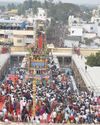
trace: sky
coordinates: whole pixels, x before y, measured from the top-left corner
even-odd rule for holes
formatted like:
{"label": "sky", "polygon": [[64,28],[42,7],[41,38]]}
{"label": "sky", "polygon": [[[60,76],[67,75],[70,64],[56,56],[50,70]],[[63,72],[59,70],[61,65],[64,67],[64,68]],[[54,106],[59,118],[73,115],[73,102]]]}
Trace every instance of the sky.
{"label": "sky", "polygon": [[[67,3],[68,2],[69,3],[82,4],[96,4],[96,5],[100,4],[100,0],[53,0],[57,2],[58,1],[66,2]],[[4,1],[11,2],[21,2],[25,0],[0,0],[1,1],[6,2]],[[41,0],[39,1],[43,1],[45,0]]]}
{"label": "sky", "polygon": [[100,0],[61,0],[61,1],[73,3],[80,4],[96,4],[96,5],[100,4]]}

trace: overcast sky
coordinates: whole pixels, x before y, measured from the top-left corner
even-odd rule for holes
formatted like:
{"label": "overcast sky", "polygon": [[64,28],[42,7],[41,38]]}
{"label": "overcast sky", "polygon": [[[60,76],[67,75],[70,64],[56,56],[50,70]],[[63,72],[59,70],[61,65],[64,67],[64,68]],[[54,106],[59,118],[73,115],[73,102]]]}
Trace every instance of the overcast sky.
{"label": "overcast sky", "polygon": [[80,4],[100,4],[100,0],[61,0],[61,1],[73,3]]}
{"label": "overcast sky", "polygon": [[[96,5],[100,4],[100,0],[54,0],[55,2],[59,1],[71,3],[80,4],[96,4]],[[14,2],[21,2],[25,0],[0,0],[1,1]],[[39,1],[43,1],[45,0],[41,0]]]}

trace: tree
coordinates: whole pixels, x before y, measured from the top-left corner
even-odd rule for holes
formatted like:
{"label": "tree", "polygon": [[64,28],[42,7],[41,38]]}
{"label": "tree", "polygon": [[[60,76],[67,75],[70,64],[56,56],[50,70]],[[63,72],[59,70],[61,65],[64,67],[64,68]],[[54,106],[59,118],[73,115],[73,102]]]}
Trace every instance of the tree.
{"label": "tree", "polygon": [[6,6],[0,6],[0,10],[3,12],[4,12],[6,8],[4,7]]}
{"label": "tree", "polygon": [[95,64],[95,55],[91,54],[88,58],[87,56],[87,64],[91,66],[94,66]]}
{"label": "tree", "polygon": [[34,14],[38,13],[37,12],[37,8],[42,7],[41,3],[42,4],[40,1],[33,0],[35,1],[30,0],[26,0],[23,2],[24,3],[17,6],[18,12],[19,15],[24,14],[25,14],[26,10],[30,10],[28,9],[32,8]]}
{"label": "tree", "polygon": [[49,8],[48,12],[48,16],[53,17],[55,20],[60,21],[64,21],[62,22],[67,23],[68,16],[71,15],[76,15],[74,16],[80,15],[80,11],[81,13],[80,8],[80,7],[76,5],[67,3],[62,3],[61,2],[57,3],[56,4],[54,3],[50,4],[48,8]]}
{"label": "tree", "polygon": [[9,3],[7,7],[9,11],[13,9],[16,9],[16,5],[13,3],[10,4]]}
{"label": "tree", "polygon": [[58,3],[54,3],[54,0],[45,0],[43,4],[42,2],[35,0],[27,0],[22,4],[18,5],[18,8],[17,6],[19,14],[25,14],[25,11],[29,9],[30,8],[34,9],[33,10],[33,13],[36,14],[37,12],[37,8],[42,7],[46,9],[47,9],[48,15],[48,16],[53,18],[54,20],[59,21],[66,23],[67,23],[67,18],[68,20],[69,15],[73,15],[76,16],[80,15],[81,11],[79,6],[77,5],[72,4],[68,3],[64,3],[60,2]]}
{"label": "tree", "polygon": [[43,4],[44,8],[48,9],[48,1],[46,0],[44,2],[44,6]]}
{"label": "tree", "polygon": [[96,54],[95,58],[96,66],[100,66],[100,52],[99,52],[97,53]]}
{"label": "tree", "polygon": [[32,0],[29,0],[29,8],[32,8],[33,3]]}
{"label": "tree", "polygon": [[87,45],[91,45],[92,42],[93,44],[93,39],[84,38],[86,39],[84,39],[85,41],[86,46]]}
{"label": "tree", "polygon": [[96,53],[96,55],[92,54],[91,55],[87,57],[87,64],[91,66],[100,66],[100,52]]}
{"label": "tree", "polygon": [[40,7],[42,7],[42,3],[39,1],[33,1],[32,7],[34,15],[35,14],[37,13],[37,9]]}
{"label": "tree", "polygon": [[18,15],[19,15],[23,14],[24,16],[25,12],[25,6],[21,4],[20,3],[17,7],[18,9]]}

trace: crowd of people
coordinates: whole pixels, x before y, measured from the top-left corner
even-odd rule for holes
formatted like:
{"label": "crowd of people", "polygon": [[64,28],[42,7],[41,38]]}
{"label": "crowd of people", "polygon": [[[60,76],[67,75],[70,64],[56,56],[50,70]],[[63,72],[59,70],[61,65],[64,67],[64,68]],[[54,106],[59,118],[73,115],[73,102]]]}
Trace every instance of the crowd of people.
{"label": "crowd of people", "polygon": [[[27,70],[18,68],[12,74],[17,76],[15,80],[14,81],[11,79],[7,77],[5,81],[5,82],[0,85],[0,104],[2,104],[2,106],[0,106],[0,120],[6,122],[10,121],[17,122],[23,122],[44,123],[80,123],[78,124],[85,123],[100,123],[100,97],[94,96],[93,93],[83,92],[78,93],[75,91],[73,91],[72,82],[69,74],[66,74],[56,67],[56,66],[53,61],[48,61],[49,71],[47,71],[53,74],[50,78],[50,80],[46,80],[46,83],[41,80],[40,84],[37,84],[36,93],[36,107],[35,116],[33,116],[32,107],[33,109],[33,83],[31,79],[27,78],[26,77]],[[9,69],[9,73],[11,74],[13,70]]]}

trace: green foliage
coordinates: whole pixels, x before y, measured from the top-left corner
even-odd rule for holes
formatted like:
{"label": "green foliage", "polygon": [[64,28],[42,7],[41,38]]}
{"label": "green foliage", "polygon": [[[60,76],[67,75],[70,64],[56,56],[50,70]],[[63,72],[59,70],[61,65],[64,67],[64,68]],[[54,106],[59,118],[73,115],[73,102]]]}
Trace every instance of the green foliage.
{"label": "green foliage", "polygon": [[79,6],[73,4],[67,3],[63,3],[59,2],[58,4],[53,4],[55,3],[51,4],[51,6],[49,8],[48,12],[48,16],[53,17],[55,20],[64,22],[65,23],[66,23],[69,15],[73,15],[78,16],[80,15],[80,10]]}
{"label": "green foliage", "polygon": [[82,17],[83,21],[84,20],[90,21],[92,16],[92,10],[95,9],[95,8],[84,5],[81,5],[80,8],[83,13],[82,12],[80,16]]}
{"label": "green foliage", "polygon": [[[52,18],[51,25],[48,29],[47,27],[46,34],[46,36],[48,41],[52,41],[52,43],[54,39],[55,41],[55,37],[57,40],[57,36],[56,31],[57,30],[56,25],[57,25],[55,20],[53,19]],[[56,34],[56,35],[55,36],[55,34]]]}
{"label": "green foliage", "polygon": [[34,9],[33,10],[33,13],[36,14],[37,10],[37,8],[42,7],[46,9],[47,9],[48,15],[50,17],[51,17],[57,21],[61,21],[65,23],[67,22],[67,19],[69,15],[72,15],[79,16],[81,12],[80,7],[76,5],[68,3],[64,3],[60,2],[58,3],[54,3],[54,0],[45,0],[44,3],[40,2],[41,1],[31,0],[27,0],[25,1],[24,2],[24,3],[17,6],[19,14],[25,14],[25,11],[29,9],[30,8]]}
{"label": "green foliage", "polygon": [[13,9],[16,9],[16,5],[13,3],[10,4],[9,5],[8,3],[7,8],[9,11]]}
{"label": "green foliage", "polygon": [[91,45],[92,42],[93,44],[93,39],[84,38],[86,46],[87,45]]}
{"label": "green foliage", "polygon": [[87,57],[87,64],[91,66],[100,66],[100,52],[96,53],[96,55],[91,54],[91,55]]}
{"label": "green foliage", "polygon": [[42,5],[40,1],[33,1],[32,7],[34,15],[35,14],[37,13],[37,8],[42,7]]}
{"label": "green foliage", "polygon": [[0,6],[0,9],[3,13],[5,10],[5,6]]}
{"label": "green foliage", "polygon": [[41,7],[41,2],[40,1],[36,1],[36,0],[35,1],[31,0],[25,0],[23,4],[20,4],[17,6],[18,12],[19,15],[24,14],[25,16],[25,11],[29,9],[30,8],[34,9],[33,10],[33,13],[36,14],[37,12],[37,8],[40,7]]}

